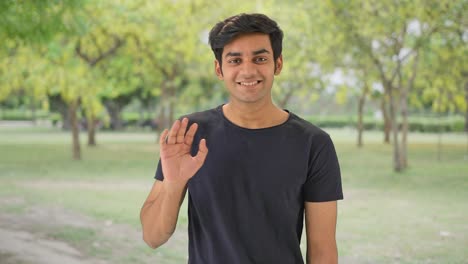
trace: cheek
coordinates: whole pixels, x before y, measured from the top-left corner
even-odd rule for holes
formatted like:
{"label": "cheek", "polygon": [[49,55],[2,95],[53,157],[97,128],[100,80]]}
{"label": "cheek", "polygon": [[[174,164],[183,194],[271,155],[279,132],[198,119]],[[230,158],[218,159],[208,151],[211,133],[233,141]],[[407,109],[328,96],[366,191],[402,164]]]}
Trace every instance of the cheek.
{"label": "cheek", "polygon": [[236,72],[234,70],[230,69],[224,69],[223,74],[224,78],[227,79],[235,79],[236,75]]}

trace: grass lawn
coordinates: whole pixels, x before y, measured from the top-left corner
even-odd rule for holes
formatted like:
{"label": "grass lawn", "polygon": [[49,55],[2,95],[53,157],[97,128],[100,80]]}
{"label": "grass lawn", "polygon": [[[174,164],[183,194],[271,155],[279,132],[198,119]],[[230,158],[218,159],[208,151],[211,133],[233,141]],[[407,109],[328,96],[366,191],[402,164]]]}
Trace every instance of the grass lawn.
{"label": "grass lawn", "polygon": [[[442,136],[441,160],[438,160],[437,149],[438,136],[434,134],[411,134],[409,138],[409,169],[402,173],[393,173],[392,168],[392,147],[381,143],[382,134],[378,132],[366,132],[364,136],[365,146],[360,149],[355,146],[355,132],[348,130],[328,130],[334,140],[341,164],[345,200],[339,202],[339,216],[337,234],[341,263],[468,263],[468,169],[467,136],[463,134],[447,134]],[[98,222],[126,226],[139,233],[139,210],[152,185],[158,154],[155,135],[148,133],[99,133],[97,137],[99,146],[91,149],[83,144],[83,161],[71,161],[71,136],[63,132],[41,128],[0,128],[0,200],[23,199],[23,203],[0,203],[0,211],[20,215],[32,206],[57,206],[88,217]],[[118,238],[123,247],[125,254],[112,247],[115,241],[106,241],[97,228],[87,227],[66,228],[60,227],[45,234],[50,237],[66,241],[87,254],[116,263],[148,263],[152,255],[157,255],[162,263],[183,263],[186,259],[186,239],[187,219],[185,203],[179,219],[178,233],[173,242],[154,251],[147,248],[142,241],[136,243],[125,238]],[[103,245],[98,250],[92,246],[97,243]]]}

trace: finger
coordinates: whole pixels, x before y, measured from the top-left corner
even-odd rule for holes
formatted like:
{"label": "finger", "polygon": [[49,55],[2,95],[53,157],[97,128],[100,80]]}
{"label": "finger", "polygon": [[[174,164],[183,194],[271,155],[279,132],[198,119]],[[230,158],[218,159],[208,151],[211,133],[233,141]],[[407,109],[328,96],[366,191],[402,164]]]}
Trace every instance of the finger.
{"label": "finger", "polygon": [[193,142],[195,134],[198,128],[198,124],[194,123],[190,126],[190,127],[185,136],[184,142],[186,143],[184,144],[191,146]]}
{"label": "finger", "polygon": [[206,140],[205,139],[201,139],[203,140],[200,140],[199,149],[195,157],[194,157],[199,163],[203,164],[205,160],[208,153],[208,149],[206,144]]}
{"label": "finger", "polygon": [[167,144],[174,144],[176,143],[176,139],[177,133],[180,127],[180,121],[178,120],[176,120],[173,124],[169,133],[168,139],[167,140]]}
{"label": "finger", "polygon": [[183,118],[181,122],[181,125],[179,129],[177,134],[176,141],[178,143],[184,143],[184,136],[187,128],[188,122],[189,121],[188,118]]}
{"label": "finger", "polygon": [[166,143],[166,138],[169,132],[168,129],[163,129],[165,130],[161,133],[159,142],[160,144],[161,145],[162,145]]}

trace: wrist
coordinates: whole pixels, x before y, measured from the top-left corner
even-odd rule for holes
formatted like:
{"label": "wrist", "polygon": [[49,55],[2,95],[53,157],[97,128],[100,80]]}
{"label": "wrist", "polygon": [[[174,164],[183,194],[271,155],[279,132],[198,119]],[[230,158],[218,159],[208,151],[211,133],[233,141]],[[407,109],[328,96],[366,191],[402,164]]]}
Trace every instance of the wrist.
{"label": "wrist", "polygon": [[178,194],[182,193],[185,189],[187,185],[188,182],[183,180],[173,181],[171,181],[166,179],[166,180],[163,181],[164,187],[165,190],[170,194]]}

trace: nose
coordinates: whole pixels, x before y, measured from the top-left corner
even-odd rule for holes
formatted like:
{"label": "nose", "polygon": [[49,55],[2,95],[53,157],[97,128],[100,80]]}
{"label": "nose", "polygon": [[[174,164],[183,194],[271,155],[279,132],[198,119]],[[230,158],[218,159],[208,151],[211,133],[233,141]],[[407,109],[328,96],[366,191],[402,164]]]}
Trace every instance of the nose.
{"label": "nose", "polygon": [[246,79],[254,77],[257,73],[257,68],[255,64],[251,62],[246,62],[241,65],[240,75],[244,78]]}

